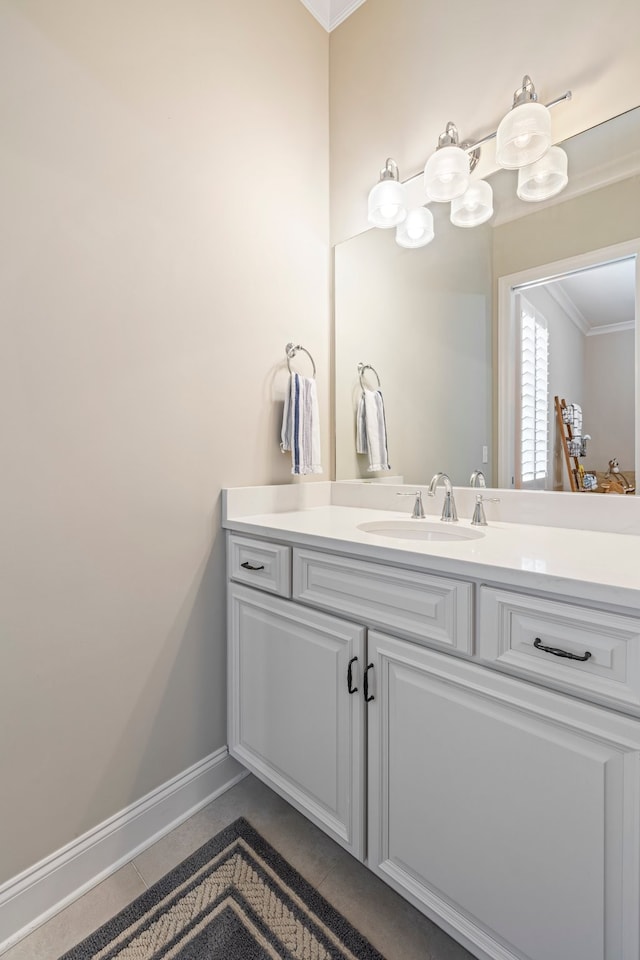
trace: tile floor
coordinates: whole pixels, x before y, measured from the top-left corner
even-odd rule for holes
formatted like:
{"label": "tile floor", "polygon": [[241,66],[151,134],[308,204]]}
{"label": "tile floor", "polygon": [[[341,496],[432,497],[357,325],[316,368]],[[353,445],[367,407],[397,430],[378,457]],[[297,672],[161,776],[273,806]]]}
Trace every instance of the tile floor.
{"label": "tile floor", "polygon": [[1,960],[55,960],[107,920],[230,822],[242,815],[310,882],[359,929],[388,960],[472,960],[471,955],[422,915],[271,790],[253,777],[249,776],[155,844],[4,954]]}

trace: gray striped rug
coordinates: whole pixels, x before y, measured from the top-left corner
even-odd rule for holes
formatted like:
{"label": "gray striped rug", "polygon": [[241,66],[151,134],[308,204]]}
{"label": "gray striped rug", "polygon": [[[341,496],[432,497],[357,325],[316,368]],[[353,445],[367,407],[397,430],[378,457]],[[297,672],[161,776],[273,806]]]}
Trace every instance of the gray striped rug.
{"label": "gray striped rug", "polygon": [[221,832],[81,944],[64,955],[60,960],[385,960],[376,950],[241,817]]}

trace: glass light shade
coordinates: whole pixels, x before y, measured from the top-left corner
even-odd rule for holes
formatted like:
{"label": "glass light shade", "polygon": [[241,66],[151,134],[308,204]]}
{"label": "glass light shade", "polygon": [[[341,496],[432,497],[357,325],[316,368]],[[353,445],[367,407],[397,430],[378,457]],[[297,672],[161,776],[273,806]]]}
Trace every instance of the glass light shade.
{"label": "glass light shade", "polygon": [[407,203],[405,186],[395,179],[385,179],[376,184],[370,192],[368,200],[368,222],[372,225],[379,228],[391,228],[402,222],[407,217]]}
{"label": "glass light shade", "polygon": [[532,202],[544,200],[554,196],[562,191],[568,182],[568,158],[564,150],[559,147],[555,146],[550,148],[544,156],[534,163],[520,169],[518,175],[517,196],[522,200]]}
{"label": "glass light shade", "polygon": [[409,211],[405,220],[397,227],[396,236],[396,241],[400,246],[408,248],[415,248],[427,245],[434,237],[434,220],[431,211],[424,207],[419,207]]}
{"label": "glass light shade", "polygon": [[502,167],[508,169],[516,169],[532,163],[541,158],[551,145],[551,120],[549,110],[542,104],[535,102],[526,102],[515,107],[504,117],[499,126],[497,132],[496,161]]}
{"label": "glass light shade", "polygon": [[461,227],[475,227],[489,220],[493,213],[493,192],[489,183],[483,180],[479,180],[471,183],[464,195],[453,200],[451,206],[450,220],[455,225]]}
{"label": "glass light shade", "polygon": [[430,200],[440,202],[447,202],[465,193],[470,181],[470,171],[469,158],[466,152],[458,146],[445,146],[435,151],[429,158],[425,166],[424,179],[426,193]]}

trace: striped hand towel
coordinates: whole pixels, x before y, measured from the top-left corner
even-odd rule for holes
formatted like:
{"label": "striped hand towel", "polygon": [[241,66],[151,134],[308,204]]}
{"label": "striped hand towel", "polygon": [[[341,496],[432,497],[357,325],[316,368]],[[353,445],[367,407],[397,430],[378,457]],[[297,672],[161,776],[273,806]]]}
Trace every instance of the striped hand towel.
{"label": "striped hand towel", "polygon": [[291,451],[292,459],[292,474],[296,475],[319,474],[323,472],[321,464],[319,416],[316,383],[315,379],[305,377],[293,372],[290,377],[289,388],[286,394],[281,435],[281,451]]}

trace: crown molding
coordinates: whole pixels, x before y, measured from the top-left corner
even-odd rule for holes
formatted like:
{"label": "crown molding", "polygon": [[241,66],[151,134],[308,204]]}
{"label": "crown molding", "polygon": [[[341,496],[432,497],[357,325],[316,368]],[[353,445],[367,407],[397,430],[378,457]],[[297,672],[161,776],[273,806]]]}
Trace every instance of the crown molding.
{"label": "crown molding", "polygon": [[588,331],[587,336],[592,336],[622,332],[635,330],[635,321],[624,321],[618,323],[595,326]]}
{"label": "crown molding", "polygon": [[325,29],[329,33],[350,16],[366,0],[300,0],[303,4]]}
{"label": "crown molding", "polygon": [[552,283],[545,287],[547,293],[556,301],[563,311],[573,322],[576,326],[584,335],[588,335],[591,329],[591,325],[565,290],[557,284]]}
{"label": "crown molding", "polygon": [[334,29],[350,16],[353,12],[365,2],[365,0],[330,0],[330,30]]}
{"label": "crown molding", "polygon": [[586,337],[595,336],[635,330],[635,321],[625,321],[609,324],[592,325],[579,309],[573,300],[562,287],[557,284],[550,284],[545,287],[547,293],[554,299],[569,318]]}

